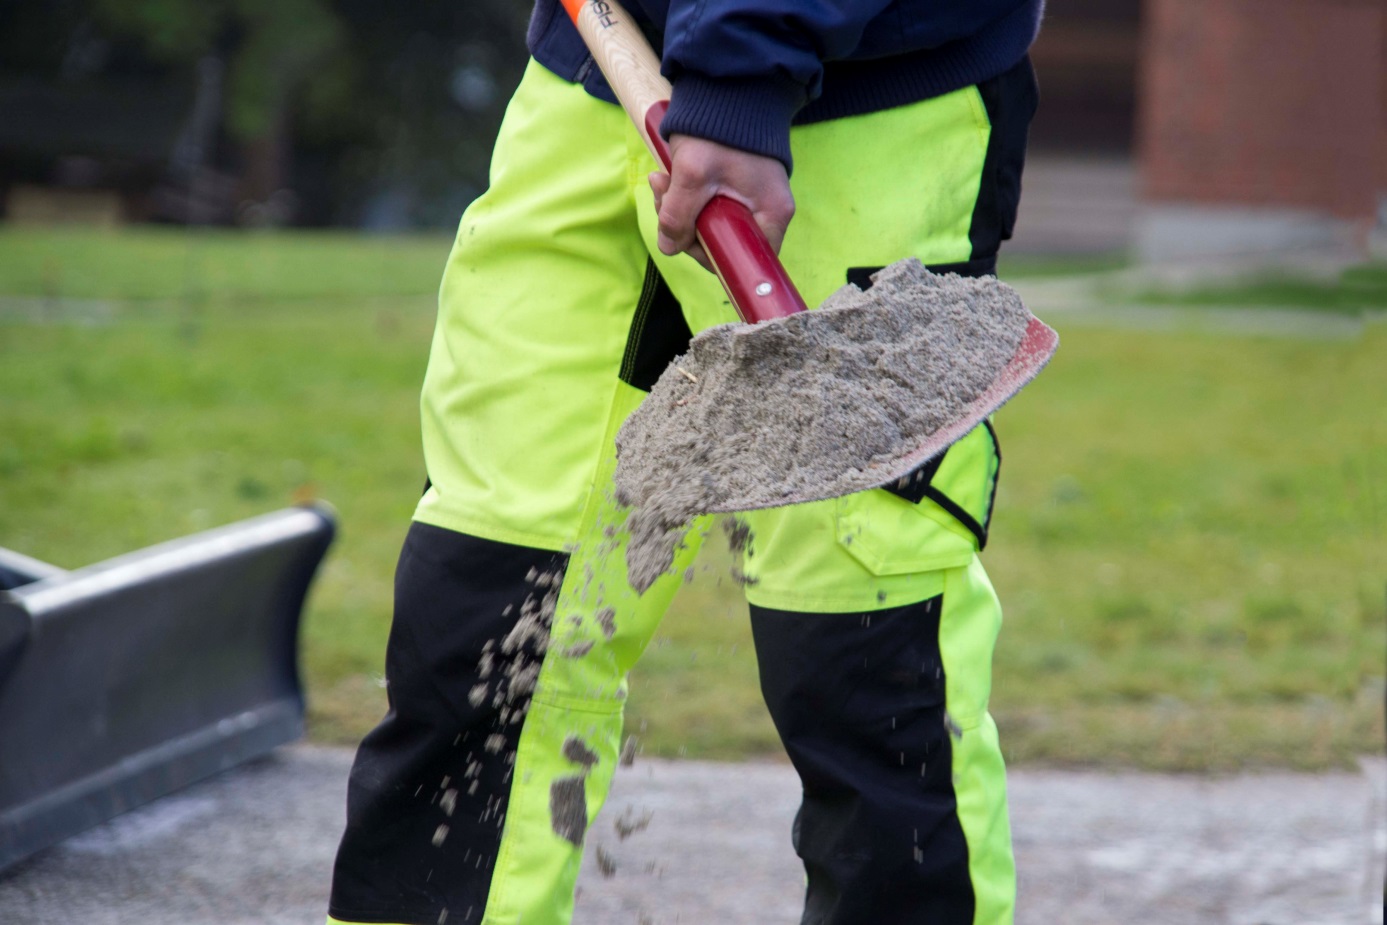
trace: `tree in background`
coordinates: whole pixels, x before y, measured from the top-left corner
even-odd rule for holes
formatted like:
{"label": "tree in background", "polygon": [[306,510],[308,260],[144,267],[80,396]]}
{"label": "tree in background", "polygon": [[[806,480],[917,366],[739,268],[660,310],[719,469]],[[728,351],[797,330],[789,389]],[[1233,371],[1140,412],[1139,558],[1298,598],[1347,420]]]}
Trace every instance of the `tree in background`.
{"label": "tree in background", "polygon": [[239,198],[246,203],[264,203],[285,187],[292,148],[291,115],[312,72],[341,45],[343,29],[340,21],[324,0],[91,0],[94,20],[114,34],[136,38],[153,58],[181,67],[226,58],[224,89],[222,96],[223,125],[242,157]]}
{"label": "tree in background", "polygon": [[378,228],[416,223],[436,227],[454,227],[462,208],[485,187],[490,152],[506,103],[527,62],[524,39],[530,5],[509,0],[385,3],[374,0],[336,0],[334,7],[345,26],[345,40],[326,68],[309,83],[299,135],[302,170],[295,176],[305,189],[331,179],[339,201],[361,203],[353,219]]}
{"label": "tree in background", "polygon": [[505,102],[526,61],[523,42],[528,6],[505,0],[381,3],[377,0],[56,0],[38,5],[25,0],[0,0],[0,87],[43,83],[61,95],[97,85],[145,86],[185,98],[184,129],[167,155],[171,169],[190,151],[234,180],[235,218],[244,224],[285,219],[285,209],[267,210],[265,204],[295,203],[294,221],[312,224],[365,224],[377,227],[453,225],[461,208],[485,186],[488,155]]}

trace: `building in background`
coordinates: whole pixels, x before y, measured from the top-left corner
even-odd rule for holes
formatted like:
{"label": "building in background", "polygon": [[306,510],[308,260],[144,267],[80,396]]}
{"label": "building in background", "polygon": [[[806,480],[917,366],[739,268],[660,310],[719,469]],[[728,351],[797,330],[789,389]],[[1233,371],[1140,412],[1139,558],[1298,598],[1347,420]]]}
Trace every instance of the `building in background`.
{"label": "building in background", "polygon": [[1134,150],[1141,37],[1142,0],[1048,0],[1041,36],[1031,52],[1041,85],[1042,104],[1031,134],[1031,147],[1042,155],[1130,158]]}
{"label": "building in background", "polygon": [[1138,132],[1142,206],[1136,241],[1140,254],[1150,260],[1193,258],[1209,252],[1254,255],[1306,250],[1362,252],[1387,223],[1387,4],[1383,0],[1146,0],[1142,40]]}
{"label": "building in background", "polygon": [[1031,56],[1040,82],[1041,105],[1031,131],[1031,143],[1015,240],[1008,246],[1008,253],[1079,254],[1125,254],[1132,245],[1135,225],[1137,181],[1134,162],[1141,26],[1141,0],[1048,0],[1045,22]]}
{"label": "building in background", "polygon": [[1033,158],[1018,236],[1024,249],[1085,251],[1118,245],[1151,262],[1233,256],[1278,258],[1294,251],[1359,256],[1383,238],[1387,224],[1387,4],[1380,0],[1049,0],[1045,26],[1033,54],[1042,87],[1042,108],[1033,131]]}

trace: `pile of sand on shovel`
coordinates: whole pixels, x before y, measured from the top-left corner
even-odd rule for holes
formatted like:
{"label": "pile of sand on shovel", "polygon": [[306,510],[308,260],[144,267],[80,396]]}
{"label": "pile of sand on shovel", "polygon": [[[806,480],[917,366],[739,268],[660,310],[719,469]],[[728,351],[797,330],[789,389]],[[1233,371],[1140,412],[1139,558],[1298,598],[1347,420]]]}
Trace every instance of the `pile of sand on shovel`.
{"label": "pile of sand on shovel", "polygon": [[1032,317],[1013,290],[995,279],[932,275],[916,260],[905,260],[879,271],[867,292],[845,285],[817,310],[758,325],[727,324],[695,336],[688,354],[676,359],[618,434],[617,500],[634,508],[629,520],[628,573],[632,586],[642,592],[671,567],[674,552],[690,520],[703,513],[741,511],[848,494],[899,479],[902,461],[983,393],[1016,352]]}

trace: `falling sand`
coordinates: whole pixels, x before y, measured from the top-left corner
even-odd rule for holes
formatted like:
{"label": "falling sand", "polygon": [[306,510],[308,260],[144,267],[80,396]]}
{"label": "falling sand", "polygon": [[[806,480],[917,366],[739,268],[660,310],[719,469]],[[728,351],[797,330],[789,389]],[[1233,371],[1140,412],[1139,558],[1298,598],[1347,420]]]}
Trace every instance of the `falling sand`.
{"label": "falling sand", "polygon": [[627,563],[631,585],[642,592],[671,568],[674,552],[688,523],[699,514],[748,510],[846,494],[890,482],[914,466],[901,467],[929,436],[967,415],[1017,353],[1032,318],[1013,289],[995,279],[932,275],[915,259],[880,270],[866,293],[849,284],[829,298],[820,309],[759,325],[730,324],[712,328],[695,337],[687,354],[675,360],[618,435],[617,499],[632,508]]}

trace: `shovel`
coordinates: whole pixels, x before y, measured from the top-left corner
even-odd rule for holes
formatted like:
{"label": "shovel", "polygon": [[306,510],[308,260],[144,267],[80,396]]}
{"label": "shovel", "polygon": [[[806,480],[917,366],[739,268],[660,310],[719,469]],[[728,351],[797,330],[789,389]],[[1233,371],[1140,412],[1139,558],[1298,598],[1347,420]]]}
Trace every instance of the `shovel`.
{"label": "shovel", "polygon": [[[913,257],[880,271],[866,292],[848,286],[811,313],[746,206],[717,195],[696,219],[697,235],[743,324],[717,326],[694,337],[689,353],[672,364],[618,434],[617,498],[636,508],[629,522],[633,540],[628,552],[632,584],[642,591],[665,569],[683,527],[697,514],[726,513],[832,498],[909,479],[920,466],[973,429],[1035,376],[1058,347],[1057,334],[1027,311],[1011,289],[992,278],[933,277]],[[658,131],[671,93],[655,52],[617,0],[562,0],[596,62],[657,161],[670,170],[670,150]]]}

